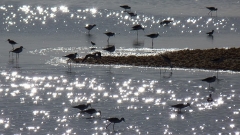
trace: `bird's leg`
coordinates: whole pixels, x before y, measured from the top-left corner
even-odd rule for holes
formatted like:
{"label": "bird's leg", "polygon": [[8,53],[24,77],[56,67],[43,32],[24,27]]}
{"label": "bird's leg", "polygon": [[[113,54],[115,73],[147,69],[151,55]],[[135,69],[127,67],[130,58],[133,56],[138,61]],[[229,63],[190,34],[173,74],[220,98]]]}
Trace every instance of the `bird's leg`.
{"label": "bird's leg", "polygon": [[113,125],[113,131],[114,129],[115,122]]}
{"label": "bird's leg", "polygon": [[107,41],[109,46],[109,38],[111,37],[108,37],[108,40]]}
{"label": "bird's leg", "polygon": [[111,122],[106,126],[106,130],[107,128],[111,123]]}
{"label": "bird's leg", "polygon": [[208,14],[208,16],[210,12],[211,14],[211,10]]}
{"label": "bird's leg", "polygon": [[153,48],[153,37],[152,39],[152,50]]}

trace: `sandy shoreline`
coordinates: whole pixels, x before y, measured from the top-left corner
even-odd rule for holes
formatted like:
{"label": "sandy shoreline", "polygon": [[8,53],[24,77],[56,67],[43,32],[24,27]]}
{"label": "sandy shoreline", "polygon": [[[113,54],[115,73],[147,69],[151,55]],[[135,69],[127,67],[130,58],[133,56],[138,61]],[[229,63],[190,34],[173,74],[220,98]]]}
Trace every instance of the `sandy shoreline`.
{"label": "sandy shoreline", "polygon": [[[180,68],[189,68],[210,69],[229,70],[236,71],[240,71],[240,48],[230,48],[226,49],[222,48],[216,48],[212,49],[208,49],[202,50],[198,49],[192,50],[187,50],[189,49],[183,50],[163,53],[162,55],[170,57],[173,67]],[[102,58],[101,59],[97,59],[89,58],[83,63],[85,64],[104,64],[125,65],[139,66],[152,67],[169,67],[168,63],[164,61],[160,53],[159,55],[151,56],[102,56]],[[224,61],[217,63],[210,61],[212,60],[221,57],[225,57]],[[80,58],[76,59],[77,64],[78,63],[82,63],[83,58]]]}

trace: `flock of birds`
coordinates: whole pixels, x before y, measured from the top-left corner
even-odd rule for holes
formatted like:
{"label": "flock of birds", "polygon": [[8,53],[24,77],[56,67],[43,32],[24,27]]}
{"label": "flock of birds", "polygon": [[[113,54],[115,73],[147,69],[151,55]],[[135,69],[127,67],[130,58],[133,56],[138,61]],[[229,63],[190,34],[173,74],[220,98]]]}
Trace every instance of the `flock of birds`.
{"label": "flock of birds", "polygon": [[[92,108],[90,103],[86,103],[88,104],[82,104],[75,106],[72,107],[75,108],[76,108],[80,110],[80,113],[86,113],[90,115],[91,117],[89,118],[91,118],[93,114],[98,113],[100,114],[100,118],[101,116],[101,111],[99,110],[95,110],[97,109]],[[119,123],[123,121],[125,122],[125,120],[126,119],[122,118],[121,119],[114,117],[110,118],[104,118],[104,119],[109,121],[110,123],[106,126],[106,130],[108,126],[112,123],[113,123],[113,129],[114,131],[114,127],[115,123]],[[88,109],[89,105],[91,108]]]}
{"label": "flock of birds", "polygon": [[[100,118],[101,116],[101,111],[97,110],[93,108],[88,109],[89,105],[91,107],[91,104],[79,104],[81,105],[73,106],[73,108],[76,108],[80,110],[80,113],[86,113],[92,116],[92,115],[96,113],[100,113]],[[12,46],[12,50],[8,52],[16,53],[16,58],[19,58],[19,53],[21,53],[24,48],[21,46],[18,48],[14,48],[14,44],[15,45],[18,43],[13,40],[9,39],[7,40]],[[107,43],[108,41],[108,45],[107,47],[103,49],[109,52],[114,52],[115,50],[115,46],[113,45],[109,45],[109,41],[110,37],[115,36],[115,33],[111,32],[106,32],[105,35],[108,36]],[[76,53],[72,53],[74,54],[69,54],[62,57],[64,57],[68,58],[67,63],[67,64],[70,63],[70,65],[68,65],[68,70],[69,68],[71,73],[71,62],[75,60],[76,59],[78,54]],[[89,54],[88,53],[82,61],[83,62],[85,62],[88,58],[92,58],[97,59],[101,58],[101,52],[94,52],[96,53]],[[123,121],[125,122],[125,118],[121,118],[121,119],[113,117],[114,118],[109,118],[105,119],[111,122],[105,127],[107,128],[112,122],[113,124],[113,131],[115,123],[119,123]],[[121,8],[125,9],[125,13],[126,12],[132,17],[137,16],[137,14],[132,12],[131,11],[131,7],[127,5],[122,5]],[[180,113],[182,109],[189,106],[190,108],[190,103],[186,103],[188,104],[180,104],[172,105],[171,107],[177,108]],[[203,79],[201,80],[209,83],[209,89],[211,83],[216,81],[217,77],[213,76],[214,77],[210,77]],[[168,56],[161,55],[161,56],[165,62],[167,62],[170,66],[172,71],[172,65],[171,60]],[[136,30],[137,32],[137,37],[138,35],[138,30],[143,30],[144,32],[144,28],[143,26],[138,24],[132,27],[132,30]],[[152,38],[152,49],[153,47],[153,39],[158,37],[160,33],[154,33],[146,35],[147,37]],[[211,11],[207,14],[210,14],[211,12],[211,16],[213,11],[216,11],[216,15],[217,15],[217,11],[218,9],[214,7],[205,7]],[[95,24],[91,25],[84,27],[88,30],[88,34],[90,34],[90,31],[97,25]],[[171,20],[164,20],[159,24],[162,25],[167,25],[172,22],[174,22]],[[224,59],[223,57],[215,59],[211,62],[219,63],[223,61]],[[212,95],[210,93],[207,99],[208,103],[213,101]],[[206,33],[207,35],[212,36],[215,30],[211,30],[213,31]],[[92,46],[97,45],[91,41]]]}

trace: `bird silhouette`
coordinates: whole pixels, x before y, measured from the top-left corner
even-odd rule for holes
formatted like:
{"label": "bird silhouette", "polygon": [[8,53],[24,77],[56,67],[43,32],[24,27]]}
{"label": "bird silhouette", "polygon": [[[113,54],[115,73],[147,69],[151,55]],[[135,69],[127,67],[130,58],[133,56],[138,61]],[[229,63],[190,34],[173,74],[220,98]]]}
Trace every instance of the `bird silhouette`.
{"label": "bird silhouette", "polygon": [[91,25],[88,25],[84,27],[88,30],[88,34],[90,34],[90,32],[92,29],[93,28],[97,25],[95,24]]}
{"label": "bird silhouette", "polygon": [[209,89],[210,87],[210,83],[215,82],[216,78],[216,76],[212,76],[214,77],[209,77],[201,80],[204,81],[208,83],[209,83]]}
{"label": "bird silhouette", "polygon": [[89,58],[94,58],[96,60],[101,58],[101,52],[96,52],[92,54],[87,54],[85,57],[82,61],[83,62],[84,62]]}
{"label": "bird silhouette", "polygon": [[106,130],[108,126],[112,123],[113,123],[113,129],[114,131],[114,127],[115,123],[119,123],[123,121],[125,122],[125,119],[123,118],[120,119],[116,118],[107,118],[106,121],[107,119],[110,123],[106,126]]}
{"label": "bird silhouette", "polygon": [[85,104],[81,104],[76,106],[73,106],[73,108],[76,108],[82,111],[86,109],[90,106],[91,108],[91,104],[89,103]]}
{"label": "bird silhouette", "polygon": [[161,22],[160,21],[160,25],[167,25],[172,22],[174,21],[170,20],[165,20]]}
{"label": "bird silhouette", "polygon": [[181,109],[189,106],[190,108],[190,103],[186,103],[188,104],[180,104],[172,105],[171,107],[177,108],[179,113],[180,111],[181,113]]}
{"label": "bird silhouette", "polygon": [[13,40],[10,39],[6,40],[10,43],[8,44],[11,44],[14,51],[14,45],[19,44]]}
{"label": "bird silhouette", "polygon": [[154,34],[145,35],[148,37],[152,38],[152,50],[153,48],[153,39],[158,37],[159,35],[159,33],[152,33]]}
{"label": "bird silhouette", "polygon": [[215,11],[216,11],[216,17],[217,15],[217,10],[219,10],[215,7],[205,7],[211,11],[208,13],[208,16],[210,12],[212,17],[212,12]]}

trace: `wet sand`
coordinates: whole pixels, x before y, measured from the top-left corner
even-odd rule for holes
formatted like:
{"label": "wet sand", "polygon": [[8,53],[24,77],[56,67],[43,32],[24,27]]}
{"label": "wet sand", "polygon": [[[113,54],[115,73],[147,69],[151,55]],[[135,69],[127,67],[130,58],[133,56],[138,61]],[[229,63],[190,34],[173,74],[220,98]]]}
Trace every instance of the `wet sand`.
{"label": "wet sand", "polygon": [[[229,49],[220,48],[222,49],[216,48],[212,49],[207,49],[203,50],[199,49],[191,50],[188,49],[184,50],[170,52],[166,52],[162,54],[151,56],[102,56],[102,58],[101,59],[97,59],[89,58],[83,63],[86,64],[98,64],[125,65],[140,66],[151,67],[169,67],[169,63],[165,62],[161,56],[161,55],[168,56],[171,60],[171,61],[173,68],[187,68],[208,69],[214,69],[225,70],[240,71],[240,48],[227,48]],[[216,62],[210,61],[212,60],[220,57],[224,57],[223,61],[218,63]],[[80,58],[76,59],[77,64],[78,63],[82,63],[83,58]]]}

